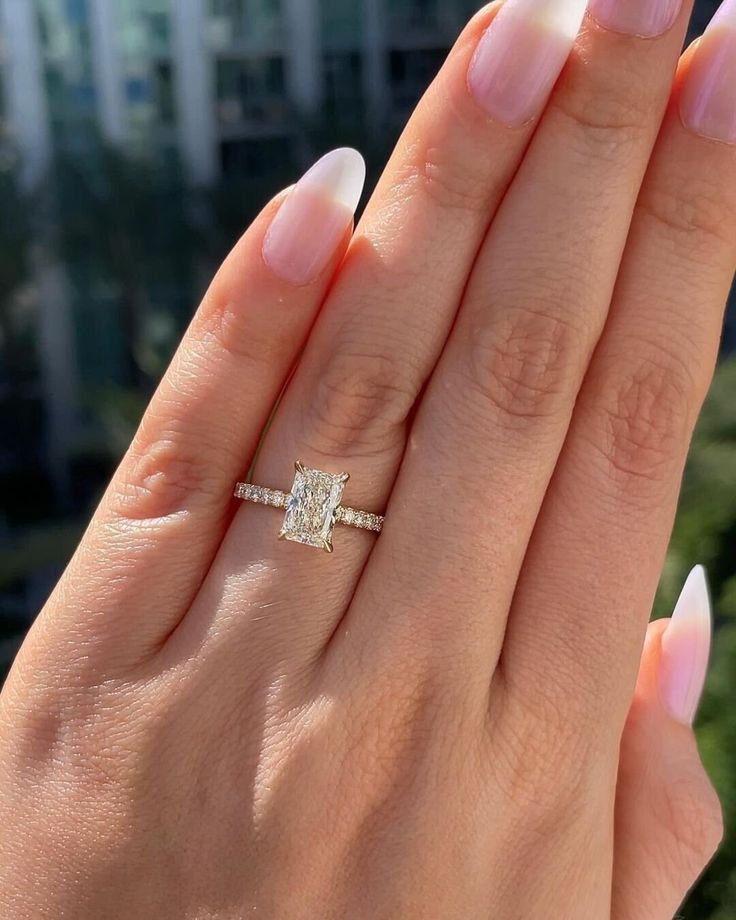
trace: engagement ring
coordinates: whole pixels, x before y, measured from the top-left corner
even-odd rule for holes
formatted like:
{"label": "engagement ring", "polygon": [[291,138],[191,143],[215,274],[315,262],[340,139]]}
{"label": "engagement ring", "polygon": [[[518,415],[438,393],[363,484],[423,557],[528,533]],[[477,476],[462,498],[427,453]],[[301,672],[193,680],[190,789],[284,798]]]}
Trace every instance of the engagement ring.
{"label": "engagement ring", "polygon": [[297,460],[295,479],[290,493],[271,489],[249,483],[238,483],[233,494],[239,499],[286,510],[279,538],[322,549],[328,552],[333,552],[332,535],[335,525],[339,524],[380,533],[385,519],[381,516],[341,505],[344,488],[349,478],[347,473],[333,474],[306,467]]}

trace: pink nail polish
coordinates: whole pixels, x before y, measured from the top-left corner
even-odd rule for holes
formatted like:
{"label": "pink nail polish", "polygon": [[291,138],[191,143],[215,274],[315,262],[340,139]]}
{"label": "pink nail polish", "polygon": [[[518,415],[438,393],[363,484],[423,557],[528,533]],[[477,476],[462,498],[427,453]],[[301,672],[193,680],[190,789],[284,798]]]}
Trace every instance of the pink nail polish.
{"label": "pink nail polish", "polygon": [[591,14],[600,25],[609,30],[645,38],[652,38],[663,34],[674,25],[682,5],[682,0],[591,0],[590,7]]}
{"label": "pink nail polish", "polygon": [[363,190],[366,172],[365,164],[361,155],[351,148],[341,148],[325,155],[309,170],[289,193],[272,222],[265,236],[263,247],[263,258],[275,273],[288,282],[300,285],[316,280],[332,259],[346,231],[351,224]]}
{"label": "pink nail polish", "polygon": [[585,12],[586,0],[507,0],[480,41],[469,70],[468,83],[471,93],[482,108],[493,118],[512,127],[522,125],[541,112],[571,51]]}
{"label": "pink nail polish", "polygon": [[693,723],[704,687],[710,652],[712,625],[712,617],[706,575],[703,566],[697,566],[688,576],[670,621],[662,637],[659,677],[661,697],[665,707],[675,720],[687,725]]}
{"label": "pink nail polish", "polygon": [[736,0],[724,0],[694,52],[680,97],[680,109],[684,124],[694,132],[709,138],[736,144]]}

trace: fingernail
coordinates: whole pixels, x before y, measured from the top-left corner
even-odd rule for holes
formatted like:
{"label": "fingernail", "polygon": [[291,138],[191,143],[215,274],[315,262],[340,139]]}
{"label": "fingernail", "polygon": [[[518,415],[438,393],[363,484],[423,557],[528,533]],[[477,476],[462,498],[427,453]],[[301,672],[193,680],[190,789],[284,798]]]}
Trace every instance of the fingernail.
{"label": "fingernail", "polygon": [[685,583],[671,619],[662,637],[659,671],[661,697],[664,705],[675,720],[691,726],[695,717],[705,683],[710,652],[712,625],[712,617],[706,573],[701,565],[692,570]]}
{"label": "fingernail", "polygon": [[682,119],[686,126],[699,135],[730,143],[736,143],[736,0],[725,0],[715,15],[693,54],[681,93],[680,104]]}
{"label": "fingernail", "polygon": [[316,280],[332,259],[346,231],[352,222],[364,187],[366,172],[364,160],[359,152],[351,148],[341,148],[328,153],[313,166],[292,189],[281,206],[265,236],[262,255],[270,268],[283,279],[294,284],[306,284]]}
{"label": "fingernail", "polygon": [[663,34],[674,25],[682,5],[682,0],[591,0],[590,7],[591,14],[598,23],[605,28],[616,32],[633,35],[644,38],[652,38]]}
{"label": "fingernail", "polygon": [[520,126],[541,112],[568,57],[582,23],[587,0],[507,0],[480,41],[469,70],[468,83],[471,93],[482,108],[495,119],[510,126]]}

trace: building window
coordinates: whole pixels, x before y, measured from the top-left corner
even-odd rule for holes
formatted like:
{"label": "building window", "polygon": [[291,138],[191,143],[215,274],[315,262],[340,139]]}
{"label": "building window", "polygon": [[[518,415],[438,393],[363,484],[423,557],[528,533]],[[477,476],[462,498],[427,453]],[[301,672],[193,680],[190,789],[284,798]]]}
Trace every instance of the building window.
{"label": "building window", "polygon": [[224,49],[234,45],[246,43],[254,46],[272,41],[282,35],[283,19],[281,0],[210,0],[210,19],[209,28],[211,44],[217,49]]}
{"label": "building window", "polygon": [[439,39],[444,43],[451,43],[470,15],[478,9],[479,4],[470,0],[386,0],[390,34],[398,48],[408,41],[417,41],[426,42]]}
{"label": "building window", "polygon": [[389,15],[393,26],[407,28],[420,28],[424,29],[436,26],[438,15],[438,0],[388,0]]}
{"label": "building window", "polygon": [[335,116],[360,118],[363,109],[362,56],[358,51],[345,53],[335,52],[326,53],[323,58],[324,92],[325,116],[329,118]]}
{"label": "building window", "polygon": [[5,95],[5,90],[1,65],[2,65],[2,61],[0,61],[0,142],[5,139],[9,132],[8,129],[7,115]]}
{"label": "building window", "polygon": [[79,25],[85,22],[87,17],[87,5],[86,0],[66,0],[66,17],[73,25]]}
{"label": "building window", "polygon": [[170,43],[170,13],[167,0],[117,0],[116,18],[120,31],[120,45],[124,58],[128,60],[137,61],[157,55],[161,56],[169,53]]}
{"label": "building window", "polygon": [[41,43],[44,58],[46,87],[53,138],[59,148],[81,150],[95,138],[97,127],[96,97],[91,56],[91,39],[86,0],[38,0],[38,9]]}
{"label": "building window", "polygon": [[320,0],[321,26],[323,42],[325,47],[331,49],[360,48],[362,29],[362,11],[361,4],[357,2],[347,3],[343,0]]}
{"label": "building window", "polygon": [[283,58],[273,57],[253,60],[240,60],[222,59],[217,61],[217,100],[220,123],[225,126],[247,121],[266,123],[283,120],[286,112],[285,66]]}
{"label": "building window", "polygon": [[151,99],[151,89],[150,84],[147,79],[139,77],[130,77],[125,82],[125,93],[128,103],[132,105],[140,105],[149,103]]}
{"label": "building window", "polygon": [[283,168],[283,164],[291,161],[291,142],[288,137],[256,139],[246,139],[226,141],[221,144],[221,162],[223,175],[230,177],[238,176],[249,177],[267,176]]}
{"label": "building window", "polygon": [[168,11],[148,11],[145,15],[147,30],[152,47],[156,50],[162,53],[170,47],[170,21]]}
{"label": "building window", "polygon": [[174,88],[172,66],[170,61],[159,61],[153,71],[155,104],[160,122],[166,125],[174,124],[175,117]]}

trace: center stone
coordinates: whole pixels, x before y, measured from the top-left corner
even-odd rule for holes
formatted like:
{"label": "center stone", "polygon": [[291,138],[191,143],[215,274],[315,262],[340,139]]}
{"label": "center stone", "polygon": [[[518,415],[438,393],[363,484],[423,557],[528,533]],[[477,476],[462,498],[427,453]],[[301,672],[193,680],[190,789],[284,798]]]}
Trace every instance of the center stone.
{"label": "center stone", "polygon": [[280,534],[280,538],[327,550],[332,552],[332,534],[335,524],[336,512],[341,502],[348,474],[332,474],[308,468],[297,462],[295,479],[287,503],[285,516]]}

